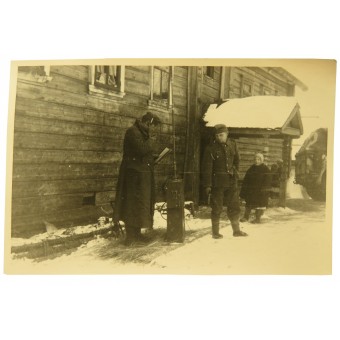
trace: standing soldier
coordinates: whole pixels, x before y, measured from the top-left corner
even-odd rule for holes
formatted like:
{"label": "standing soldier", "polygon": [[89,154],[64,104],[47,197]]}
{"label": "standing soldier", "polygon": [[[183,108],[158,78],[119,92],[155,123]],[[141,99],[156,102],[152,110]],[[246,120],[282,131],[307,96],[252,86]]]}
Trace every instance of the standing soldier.
{"label": "standing soldier", "polygon": [[153,126],[157,125],[161,122],[158,117],[148,111],[141,119],[137,119],[133,126],[127,130],[124,138],[123,153],[123,158],[120,168],[116,192],[114,215],[115,224],[121,220],[125,222],[126,237],[125,244],[130,245],[135,241],[143,241],[143,237],[141,233],[141,228],[152,229],[153,225],[153,220],[155,197],[154,191],[155,187],[154,180],[154,162],[155,156],[150,136]]}
{"label": "standing soldier", "polygon": [[224,201],[226,202],[227,208],[227,214],[233,230],[233,236],[248,236],[245,232],[241,231],[239,225],[240,206],[237,186],[239,159],[239,155],[236,142],[228,137],[228,128],[223,124],[219,124],[215,126],[215,139],[206,149],[204,153],[202,165],[202,178],[203,186],[209,198],[211,194],[210,202],[211,206],[212,238],[219,239],[223,237],[219,232],[219,223]]}

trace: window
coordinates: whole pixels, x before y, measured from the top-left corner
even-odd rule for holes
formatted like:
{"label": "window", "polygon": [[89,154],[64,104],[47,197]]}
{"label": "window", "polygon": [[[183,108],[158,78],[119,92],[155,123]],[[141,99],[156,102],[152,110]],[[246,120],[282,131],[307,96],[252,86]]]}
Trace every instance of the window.
{"label": "window", "polygon": [[156,99],[164,100],[168,100],[169,96],[169,90],[170,72],[169,67],[154,67],[153,74],[153,98]]}
{"label": "window", "polygon": [[90,93],[94,93],[106,95],[116,97],[122,97],[126,94],[124,93],[125,81],[125,66],[109,65],[97,65],[93,66],[90,66],[90,82],[89,89]]}
{"label": "window", "polygon": [[262,84],[260,84],[259,89],[259,94],[262,95],[264,94],[264,85]]}
{"label": "window", "polygon": [[260,84],[260,95],[272,95],[272,91],[268,88],[267,88],[262,84]]}
{"label": "window", "polygon": [[85,205],[95,205],[95,193],[90,193],[92,194],[87,194],[83,195],[83,199],[82,203],[83,207]]}
{"label": "window", "polygon": [[243,97],[247,97],[252,96],[252,85],[248,83],[244,83],[243,86]]}
{"label": "window", "polygon": [[43,66],[19,66],[17,70],[21,73],[20,78],[26,80],[34,82],[45,83],[49,82],[53,79],[50,75],[50,65],[47,65]]}
{"label": "window", "polygon": [[240,74],[240,98],[252,96],[253,94],[253,88],[252,81],[248,78],[244,77],[244,75],[242,74]]}
{"label": "window", "polygon": [[151,107],[167,109],[172,106],[172,96],[171,79],[173,75],[173,67],[167,66],[152,66],[151,69],[150,88],[151,86],[150,93],[150,99],[148,105]]}
{"label": "window", "polygon": [[107,88],[114,89],[116,89],[115,90],[120,88],[120,79],[121,67],[119,66],[103,66],[97,65],[95,68],[95,85],[99,86],[103,86]]}
{"label": "window", "polygon": [[212,78],[214,78],[214,67],[209,66],[205,66],[204,69],[204,74],[209,77]]}

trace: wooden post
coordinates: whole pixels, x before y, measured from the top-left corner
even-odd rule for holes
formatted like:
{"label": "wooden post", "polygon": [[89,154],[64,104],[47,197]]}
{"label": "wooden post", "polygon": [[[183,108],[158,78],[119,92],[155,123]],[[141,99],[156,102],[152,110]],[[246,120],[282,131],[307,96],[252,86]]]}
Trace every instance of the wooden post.
{"label": "wooden post", "polygon": [[289,174],[290,154],[290,147],[289,138],[285,135],[283,142],[283,162],[281,175],[280,184],[280,189],[279,206],[282,207],[286,207],[286,203],[287,179],[289,178]]}
{"label": "wooden post", "polygon": [[169,80],[170,78],[169,95],[169,107],[172,107],[173,105],[173,89],[174,73],[174,66],[171,66],[170,69]]}
{"label": "wooden post", "polygon": [[224,97],[225,79],[225,67],[222,66],[221,68],[220,85],[220,96],[219,94],[220,99],[223,99]]}
{"label": "wooden post", "polygon": [[269,135],[265,134],[264,136],[263,134],[264,142],[263,150],[264,160],[265,162],[268,166],[269,158],[269,153],[270,149],[269,142]]}
{"label": "wooden post", "polygon": [[224,67],[224,89],[223,98],[221,99],[226,99],[230,98],[231,79],[231,67]]}
{"label": "wooden post", "polygon": [[154,68],[155,67],[151,66],[150,79],[150,98],[151,102],[153,100],[154,84]]}
{"label": "wooden post", "polygon": [[186,199],[193,201],[197,206],[199,197],[200,175],[200,113],[198,101],[199,95],[199,83],[201,80],[198,67],[188,67],[188,88],[187,125],[186,148],[184,172],[184,184]]}
{"label": "wooden post", "polygon": [[240,93],[239,97],[242,98],[243,98],[244,86],[244,77],[241,73],[240,78]]}
{"label": "wooden post", "polygon": [[89,70],[90,84],[93,85],[94,85],[95,81],[95,65],[91,65],[90,67],[89,65]]}
{"label": "wooden post", "polygon": [[125,92],[125,66],[121,66],[120,71],[120,92]]}

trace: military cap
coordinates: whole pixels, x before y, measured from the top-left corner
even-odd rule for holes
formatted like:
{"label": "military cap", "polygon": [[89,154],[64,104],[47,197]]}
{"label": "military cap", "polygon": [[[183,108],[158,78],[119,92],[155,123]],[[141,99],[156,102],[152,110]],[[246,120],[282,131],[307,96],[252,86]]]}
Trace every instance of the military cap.
{"label": "military cap", "polygon": [[223,133],[224,132],[228,132],[228,127],[227,129],[226,125],[222,124],[218,124],[214,126],[215,132],[215,134]]}
{"label": "military cap", "polygon": [[161,121],[159,117],[155,114],[150,112],[148,112],[142,116],[142,121],[145,122],[150,122],[150,124],[152,124],[157,125],[161,123]]}

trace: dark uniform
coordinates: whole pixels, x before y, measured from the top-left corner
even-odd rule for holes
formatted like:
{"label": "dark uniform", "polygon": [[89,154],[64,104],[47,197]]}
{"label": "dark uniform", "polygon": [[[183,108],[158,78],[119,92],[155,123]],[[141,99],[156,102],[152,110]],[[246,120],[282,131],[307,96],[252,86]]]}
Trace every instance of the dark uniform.
{"label": "dark uniform", "polygon": [[252,165],[247,171],[243,180],[242,187],[240,193],[240,197],[246,201],[245,214],[241,221],[242,222],[248,220],[252,209],[255,209],[255,214],[256,216],[255,223],[260,223],[260,219],[263,214],[264,210],[268,205],[269,194],[271,189],[271,171],[264,163],[257,165]]}
{"label": "dark uniform", "polygon": [[215,141],[208,145],[204,152],[202,164],[202,183],[204,188],[211,188],[211,198],[210,203],[212,208],[211,212],[212,230],[213,236],[219,235],[219,227],[220,217],[223,206],[223,202],[225,202],[227,206],[227,214],[232,226],[234,236],[246,236],[247,234],[240,231],[239,222],[240,209],[237,183],[238,177],[239,155],[236,142],[228,137],[226,143],[220,143],[215,140]]}
{"label": "dark uniform", "polygon": [[120,220],[124,221],[128,241],[132,241],[141,237],[141,228],[151,229],[153,225],[153,219],[155,198],[154,169],[154,156],[152,144],[149,135],[149,127],[138,118],[134,125],[127,130],[124,138],[123,157],[120,169],[116,192],[114,219],[116,222]]}

